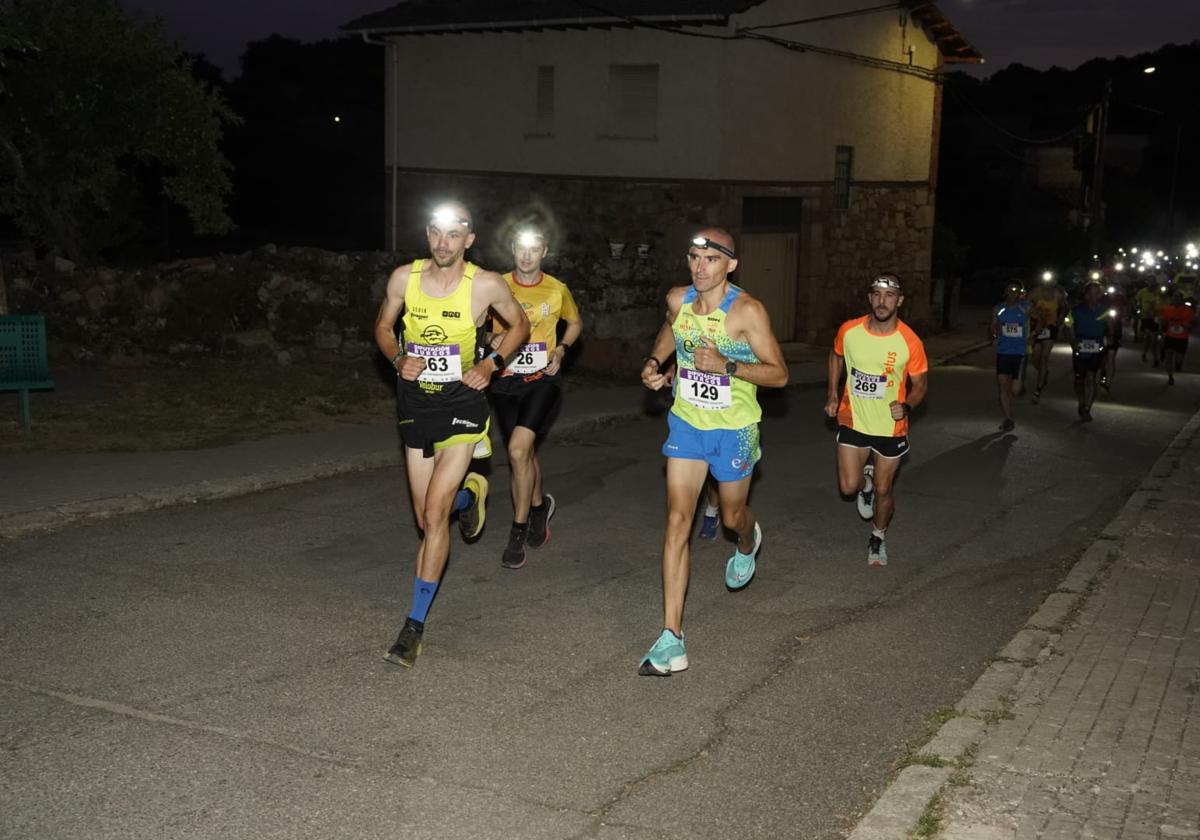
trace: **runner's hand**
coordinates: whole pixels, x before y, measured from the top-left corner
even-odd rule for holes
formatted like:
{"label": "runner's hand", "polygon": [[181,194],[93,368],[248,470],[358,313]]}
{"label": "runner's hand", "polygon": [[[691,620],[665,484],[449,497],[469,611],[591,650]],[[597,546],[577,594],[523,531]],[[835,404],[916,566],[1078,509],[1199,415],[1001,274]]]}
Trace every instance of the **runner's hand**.
{"label": "runner's hand", "polygon": [[653,362],[648,360],[644,365],[641,372],[641,381],[648,389],[656,391],[669,384],[671,380],[671,371],[663,372]]}
{"label": "runner's hand", "polygon": [[828,399],[825,405],[825,414],[829,417],[836,417],[838,412],[839,402],[839,398],[835,396]]}
{"label": "runner's hand", "polygon": [[[480,391],[484,390],[490,382],[492,374],[495,372],[496,368],[495,362],[490,358],[486,358],[475,365],[462,376],[462,383],[468,387]],[[480,368],[487,367],[486,373]]]}
{"label": "runner's hand", "polygon": [[562,361],[565,356],[565,350],[561,345],[557,345],[551,353],[550,358],[544,370],[547,375],[555,375],[560,369]]}
{"label": "runner's hand", "polygon": [[425,369],[427,360],[423,357],[414,355],[405,355],[397,371],[400,378],[406,381],[415,381]]}
{"label": "runner's hand", "polygon": [[893,420],[901,420],[905,418],[905,411],[903,403],[896,401],[891,401],[889,404],[890,413]]}
{"label": "runner's hand", "polygon": [[694,350],[694,361],[696,370],[711,373],[725,374],[726,360],[716,349],[715,345],[706,337],[702,336],[700,340],[702,344]]}

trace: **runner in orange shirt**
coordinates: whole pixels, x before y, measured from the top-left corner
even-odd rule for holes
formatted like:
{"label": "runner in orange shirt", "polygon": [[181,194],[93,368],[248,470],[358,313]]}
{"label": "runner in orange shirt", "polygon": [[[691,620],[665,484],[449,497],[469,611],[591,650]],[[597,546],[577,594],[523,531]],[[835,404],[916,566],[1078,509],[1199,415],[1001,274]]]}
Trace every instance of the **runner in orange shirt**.
{"label": "runner in orange shirt", "polygon": [[[922,341],[897,315],[904,300],[898,275],[884,272],[873,281],[869,294],[871,314],[845,322],[839,330],[829,360],[826,414],[839,420],[837,460],[839,487],[844,496],[856,495],[859,515],[873,521],[873,530],[868,542],[868,565],[886,566],[885,532],[894,514],[893,484],[901,459],[908,451],[908,417],[911,410],[922,402],[928,391],[928,364]],[[839,398],[839,384],[844,373],[847,377],[844,392]]]}
{"label": "runner in orange shirt", "polygon": [[1188,343],[1188,339],[1196,318],[1195,309],[1185,303],[1182,292],[1176,290],[1169,305],[1162,306],[1160,313],[1163,339],[1162,343],[1164,366],[1167,372],[1169,385],[1174,385],[1174,373],[1181,370]]}

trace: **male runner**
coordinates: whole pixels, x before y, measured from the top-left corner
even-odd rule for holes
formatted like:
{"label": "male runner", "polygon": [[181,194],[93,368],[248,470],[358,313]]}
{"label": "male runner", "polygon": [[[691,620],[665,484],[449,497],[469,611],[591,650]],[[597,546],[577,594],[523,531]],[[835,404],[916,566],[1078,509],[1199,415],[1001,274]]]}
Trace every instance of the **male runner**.
{"label": "male runner", "polygon": [[[529,228],[518,233],[511,244],[516,268],[503,277],[530,322],[530,337],[507,362],[501,376],[494,381],[489,393],[509,454],[514,515],[510,535],[500,561],[505,568],[518,569],[526,563],[526,545],[539,549],[550,537],[549,522],[555,511],[555,497],[543,493],[542,473],[535,446],[548,432],[561,398],[559,373],[563,358],[582,332],[582,319],[566,284],[540,270],[548,247],[543,233]],[[499,348],[507,333],[497,330],[490,339],[491,348]],[[562,341],[558,342],[557,325],[561,319],[566,325]]]}
{"label": "male runner", "polygon": [[1158,320],[1162,303],[1160,288],[1155,280],[1151,279],[1149,283],[1137,292],[1135,299],[1138,310],[1139,323],[1142,342],[1141,362],[1147,362],[1147,353],[1152,354],[1154,366],[1158,367],[1158,351],[1157,342],[1159,333]]}
{"label": "male runner", "polygon": [[1051,272],[1045,272],[1042,276],[1042,282],[1029,294],[1030,312],[1030,329],[1034,344],[1031,361],[1037,371],[1035,388],[1032,402],[1036,404],[1048,381],[1049,369],[1049,361],[1058,333],[1060,318],[1066,310],[1068,305],[1066,294]]}
{"label": "male runner", "polygon": [[1112,319],[1103,301],[1103,290],[1100,282],[1092,280],[1084,286],[1084,303],[1071,311],[1070,339],[1073,353],[1074,386],[1078,404],[1078,414],[1084,422],[1092,421],[1091,410],[1096,394],[1097,376],[1102,368],[1106,357],[1106,344],[1112,339]]}
{"label": "male runner", "polygon": [[[789,374],[763,304],[728,280],[737,265],[734,239],[725,229],[707,228],[693,237],[687,256],[692,285],[672,288],[667,295],[667,317],[641,370],[642,384],[655,391],[674,380],[674,401],[668,417],[669,435],[662,450],[667,459],[667,514],[662,561],[664,629],[641,662],[640,675],[665,676],[688,667],[682,630],[684,600],[689,578],[689,539],[697,503],[709,472],[717,480],[722,522],[738,535],[737,549],[726,565],[725,582],[730,590],[742,589],[752,579],[763,531],[746,503],[754,467],[760,457],[758,422],[762,413],[756,397],[757,387],[783,387]],[[678,370],[673,378],[665,363],[674,350]]]}
{"label": "male runner", "polygon": [[[838,331],[828,364],[828,392],[825,413],[838,419],[837,467],[840,492],[845,496],[856,496],[859,515],[874,522],[868,542],[868,565],[881,566],[888,564],[884,539],[895,508],[892,487],[902,458],[909,450],[907,436],[909,412],[923,401],[928,391],[928,364],[922,341],[896,314],[904,300],[898,275],[884,272],[873,281],[868,297],[871,309],[868,315],[845,322]],[[839,400],[838,387],[843,374],[847,375],[844,393]],[[867,464],[874,455],[874,467]]]}
{"label": "male runner", "polygon": [[[460,525],[466,538],[475,538],[483,526],[486,480],[468,470],[476,445],[488,441],[488,403],[483,391],[502,359],[523,343],[529,332],[528,321],[500,275],[480,269],[463,258],[475,239],[470,212],[461,203],[449,202],[436,210],[425,228],[432,258],[401,266],[391,273],[375,325],[376,344],[397,370],[398,415],[412,505],[423,538],[417,555],[412,606],[396,642],[385,657],[391,663],[411,668],[420,651],[426,615],[437,589],[449,555],[448,518],[453,510],[461,510]],[[499,348],[476,362],[477,333],[490,307],[512,326]],[[395,325],[403,312],[402,342],[397,340]]]}
{"label": "male runner", "polygon": [[1029,304],[1021,299],[1024,289],[1018,281],[1011,281],[1005,289],[1003,302],[994,308],[991,329],[991,337],[996,346],[996,367],[1000,405],[1004,418],[999,428],[1003,432],[1011,431],[1015,426],[1012,416],[1012,401],[1015,389],[1019,386],[1023,364],[1026,355],[1029,332]]}
{"label": "male runner", "polygon": [[1194,308],[1185,302],[1183,292],[1176,290],[1169,305],[1163,306],[1160,312],[1162,324],[1164,366],[1167,372],[1169,385],[1175,384],[1174,373],[1181,370],[1184,357],[1187,349],[1189,336],[1196,319]]}

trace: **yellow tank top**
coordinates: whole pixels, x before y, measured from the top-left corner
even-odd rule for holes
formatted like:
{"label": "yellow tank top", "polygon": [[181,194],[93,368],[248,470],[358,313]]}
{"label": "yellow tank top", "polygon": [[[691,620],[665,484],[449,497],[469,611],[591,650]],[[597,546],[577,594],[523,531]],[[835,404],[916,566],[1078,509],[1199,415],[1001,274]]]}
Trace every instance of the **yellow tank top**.
{"label": "yellow tank top", "polygon": [[467,262],[458,286],[446,297],[436,297],[421,291],[420,282],[424,260],[414,260],[405,290],[405,311],[403,319],[403,343],[407,354],[426,357],[426,368],[416,382],[424,392],[439,393],[454,383],[460,383],[463,375],[474,366],[476,356],[477,328],[472,315],[472,288],[477,266]]}

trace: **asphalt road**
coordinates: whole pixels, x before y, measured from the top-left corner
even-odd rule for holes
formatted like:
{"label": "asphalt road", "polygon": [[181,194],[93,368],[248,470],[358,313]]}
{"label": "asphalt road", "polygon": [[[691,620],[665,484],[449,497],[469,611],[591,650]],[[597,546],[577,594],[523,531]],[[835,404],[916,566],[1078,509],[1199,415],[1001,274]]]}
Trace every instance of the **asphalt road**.
{"label": "asphalt road", "polygon": [[696,543],[685,627],[691,669],[669,679],[639,678],[635,666],[660,629],[659,556],[663,509],[662,417],[633,423],[585,440],[551,442],[543,452],[548,487],[560,502],[552,540],[517,573],[498,565],[509,520],[505,466],[494,468],[489,525],[478,545],[456,543],[416,669],[404,671],[382,661],[408,606],[416,539],[400,472],[367,473],[213,504],[133,516],[0,545],[0,836],[7,838],[622,838],[841,838],[926,731],[926,716],[955,702],[1117,508],[1200,401],[1198,377],[1184,375],[1174,387],[1127,355],[1112,398],[1098,403],[1090,425],[1077,421],[1062,351],[1043,405],[1019,404],[1016,433],[1000,437],[989,354],[931,372],[931,398],[914,419],[911,457],[901,471],[887,569],[867,568],[867,526],[835,491],[832,434],[823,423],[823,388],[768,395],[763,435],[766,456],[751,500],[766,531],[757,577],[743,593],[726,592],[721,572],[732,542]]}

